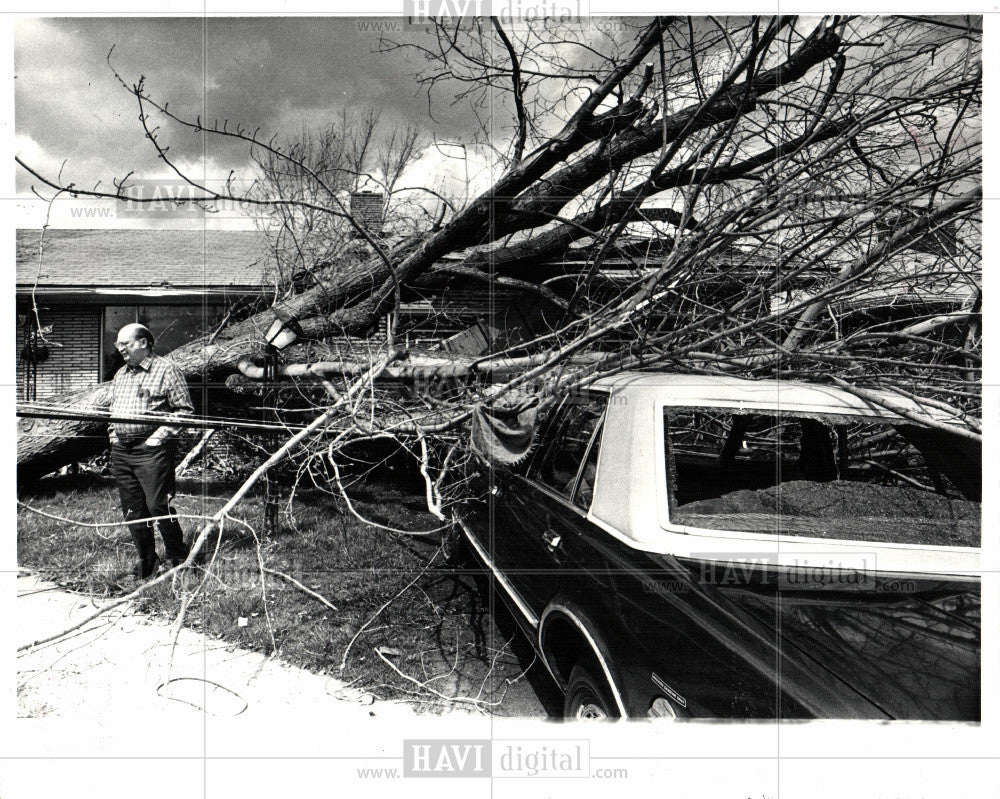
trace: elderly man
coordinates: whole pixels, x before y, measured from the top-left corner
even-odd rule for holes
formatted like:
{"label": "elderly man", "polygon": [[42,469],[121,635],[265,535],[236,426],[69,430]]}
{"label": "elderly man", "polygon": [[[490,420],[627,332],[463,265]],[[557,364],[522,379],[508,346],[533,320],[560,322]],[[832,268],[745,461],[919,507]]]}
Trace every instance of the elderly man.
{"label": "elderly man", "polygon": [[[155,522],[163,539],[166,558],[173,567],[187,558],[188,550],[180,526],[169,503],[175,491],[175,437],[180,428],[164,424],[121,422],[113,422],[110,427],[112,473],[118,487],[123,512],[139,556],[136,577],[143,581],[156,574],[159,563],[155,547],[153,522],[147,520],[163,517]],[[153,413],[193,414],[194,408],[184,377],[173,363],[153,353],[154,336],[143,324],[128,324],[119,331],[116,346],[125,363],[112,380],[111,417],[134,417]]]}

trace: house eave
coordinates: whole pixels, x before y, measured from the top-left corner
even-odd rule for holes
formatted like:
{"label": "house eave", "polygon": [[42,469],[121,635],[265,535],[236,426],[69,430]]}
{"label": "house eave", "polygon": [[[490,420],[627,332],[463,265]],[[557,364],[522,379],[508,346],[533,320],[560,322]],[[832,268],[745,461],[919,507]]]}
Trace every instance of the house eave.
{"label": "house eave", "polygon": [[97,304],[142,303],[179,303],[217,301],[255,295],[260,292],[260,286],[176,287],[106,287],[84,286],[34,286],[18,285],[16,291],[18,299],[26,299],[34,296],[36,300],[47,302],[73,302],[80,301]]}

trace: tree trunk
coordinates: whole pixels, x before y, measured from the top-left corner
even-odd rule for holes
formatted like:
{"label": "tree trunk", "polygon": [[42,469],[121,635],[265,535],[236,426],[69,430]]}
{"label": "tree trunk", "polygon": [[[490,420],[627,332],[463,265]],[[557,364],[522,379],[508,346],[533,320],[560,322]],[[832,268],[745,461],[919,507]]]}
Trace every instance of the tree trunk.
{"label": "tree trunk", "polygon": [[[106,424],[82,421],[18,418],[17,469],[18,479],[32,480],[45,475],[67,464],[87,459],[101,452],[108,444]],[[63,395],[47,400],[45,404],[55,404],[67,410],[83,410],[106,409],[110,404],[110,383],[105,382],[91,389]]]}

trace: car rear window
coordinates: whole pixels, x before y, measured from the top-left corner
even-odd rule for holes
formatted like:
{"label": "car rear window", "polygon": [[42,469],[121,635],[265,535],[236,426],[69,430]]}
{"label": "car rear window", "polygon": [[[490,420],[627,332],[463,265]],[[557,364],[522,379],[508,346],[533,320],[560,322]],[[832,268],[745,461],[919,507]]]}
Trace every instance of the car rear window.
{"label": "car rear window", "polygon": [[946,432],[872,417],[795,416],[668,407],[665,411],[666,463],[671,522],[701,528],[877,542],[951,546],[980,546],[981,448],[974,442]]}

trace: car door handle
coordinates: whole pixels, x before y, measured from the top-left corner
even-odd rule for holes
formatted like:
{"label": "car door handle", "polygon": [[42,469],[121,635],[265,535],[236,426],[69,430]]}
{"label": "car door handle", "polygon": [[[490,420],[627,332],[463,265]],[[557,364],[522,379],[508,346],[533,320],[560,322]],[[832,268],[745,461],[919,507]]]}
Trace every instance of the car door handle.
{"label": "car door handle", "polygon": [[541,534],[548,547],[553,550],[560,546],[561,540],[561,536],[551,529],[547,529]]}

